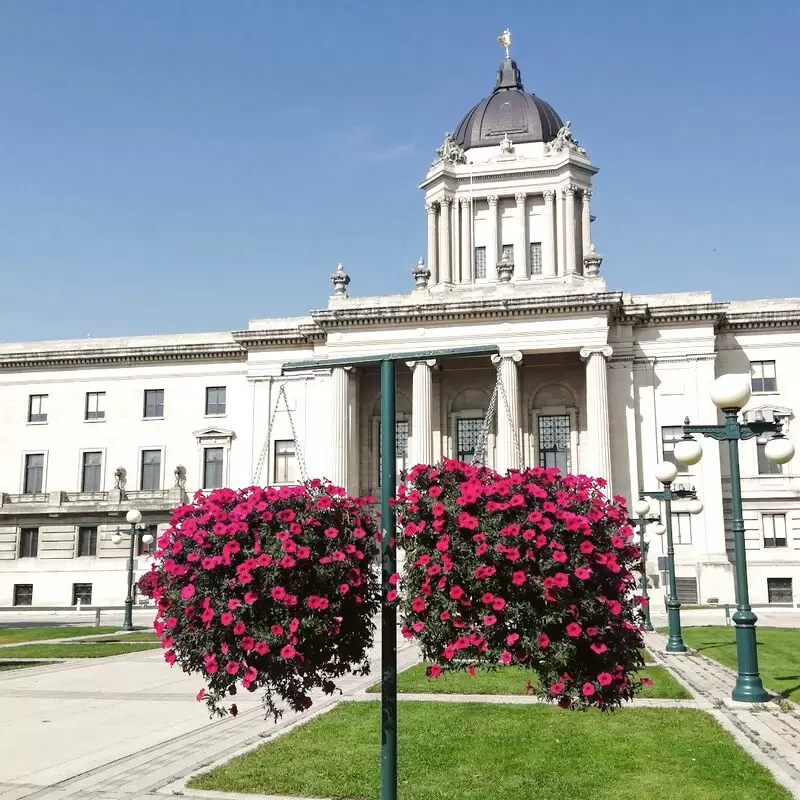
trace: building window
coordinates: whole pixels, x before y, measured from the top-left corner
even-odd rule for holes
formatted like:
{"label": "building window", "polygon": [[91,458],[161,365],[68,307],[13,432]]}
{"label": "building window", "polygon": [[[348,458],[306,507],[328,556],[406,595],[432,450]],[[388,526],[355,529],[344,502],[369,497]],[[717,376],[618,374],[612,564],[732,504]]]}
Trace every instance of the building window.
{"label": "building window", "polygon": [[15,584],[13,588],[13,606],[32,606],[33,584]]}
{"label": "building window", "polygon": [[770,437],[766,436],[758,437],[757,444],[757,462],[759,475],[779,475],[783,474],[783,465],[771,461],[767,458],[765,450],[766,444]]}
{"label": "building window", "polygon": [[99,492],[102,488],[102,452],[98,451],[87,451],[82,454],[81,492]]}
{"label": "building window", "polygon": [[694,605],[698,604],[699,600],[698,585],[697,578],[693,577],[676,577],[675,581],[676,585],[676,593],[678,601],[684,604]]}
{"label": "building window", "polygon": [[531,242],[529,248],[529,253],[530,269],[531,275],[542,275],[542,242]]}
{"label": "building window", "polygon": [[223,386],[219,387],[206,387],[206,398],[205,411],[206,415],[224,415],[226,412],[226,387]]}
{"label": "building window", "polygon": [[777,392],[776,367],[776,361],[750,361],[751,383],[752,392],[756,393]]}
{"label": "building window", "polygon": [[673,540],[674,544],[688,545],[692,543],[691,514],[687,512],[672,513],[672,524]]}
{"label": "building window", "polygon": [[23,489],[23,494],[35,494],[43,492],[44,460],[44,453],[25,454],[25,459]]}
{"label": "building window", "polygon": [[91,605],[92,597],[92,583],[74,583],[72,593],[72,605],[76,606],[80,603],[82,605]]}
{"label": "building window", "polygon": [[41,423],[47,422],[46,403],[48,395],[44,394],[29,395],[28,414],[28,422]]}
{"label": "building window", "polygon": [[19,558],[36,558],[38,555],[38,550],[39,528],[22,528],[20,531],[20,545]]}
{"label": "building window", "polygon": [[483,426],[483,418],[465,418],[458,418],[456,422],[456,459],[463,462],[470,463],[478,450],[484,449],[484,458],[486,457],[485,448],[485,443],[481,443],[481,434]]}
{"label": "building window", "polygon": [[679,426],[665,426],[661,428],[662,446],[662,456],[664,461],[674,464],[680,473],[687,473],[689,469],[688,465],[682,463],[677,460],[674,455],[675,444],[683,438],[683,428]]}
{"label": "building window", "polygon": [[142,450],[141,459],[140,489],[144,491],[155,491],[160,489],[162,466],[160,449]]}
{"label": "building window", "polygon": [[487,275],[486,246],[476,246],[474,249],[475,279],[486,278]]}
{"label": "building window", "polygon": [[789,604],[793,603],[793,587],[791,578],[767,578],[768,603],[784,603]]}
{"label": "building window", "polygon": [[97,555],[97,526],[81,526],[78,530],[78,557],[91,557]]}
{"label": "building window", "polygon": [[85,404],[85,420],[99,420],[105,418],[105,412],[104,408],[105,402],[105,392],[87,392]]}
{"label": "building window", "polygon": [[514,246],[511,244],[504,244],[502,247],[501,256],[501,260],[505,263],[509,264],[514,265]]}
{"label": "building window", "polygon": [[[395,425],[396,449],[396,478],[399,483],[407,468],[409,431],[409,420],[396,420]],[[379,421],[377,426],[378,456],[378,486],[382,486],[382,463],[380,441],[381,443],[381,426]]]}
{"label": "building window", "polygon": [[764,547],[768,548],[787,547],[787,539],[786,516],[785,514],[770,513],[762,515],[762,529],[764,540]]}
{"label": "building window", "polygon": [[158,389],[156,390],[144,390],[144,418],[163,418],[164,414],[164,389]]}
{"label": "building window", "polygon": [[[157,526],[158,525],[147,525],[137,536],[136,547],[137,557],[151,554],[156,549],[157,545],[156,541],[158,537]],[[154,538],[151,542],[143,542],[143,536],[149,534]]]}
{"label": "building window", "polygon": [[570,419],[569,415],[539,415],[538,423],[539,466],[546,468],[558,468],[562,475],[570,474],[571,469],[571,438]]}
{"label": "building window", "polygon": [[223,486],[223,463],[224,453],[222,447],[206,447],[203,452],[203,488],[208,489],[219,488]]}
{"label": "building window", "polygon": [[276,440],[274,443],[274,481],[277,483],[293,483],[297,482],[296,469],[296,448],[293,440]]}

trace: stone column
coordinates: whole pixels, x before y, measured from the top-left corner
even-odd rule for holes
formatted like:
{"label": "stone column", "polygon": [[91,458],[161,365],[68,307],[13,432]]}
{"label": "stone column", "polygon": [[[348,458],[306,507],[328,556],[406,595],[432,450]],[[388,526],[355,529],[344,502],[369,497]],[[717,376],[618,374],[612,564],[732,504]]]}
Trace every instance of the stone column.
{"label": "stone column", "polygon": [[516,193],[515,196],[517,216],[517,228],[514,245],[514,279],[517,281],[527,280],[529,276],[528,267],[528,246],[526,204],[526,193]]}
{"label": "stone column", "polygon": [[590,201],[592,193],[590,189],[584,189],[582,193],[582,251],[580,261],[583,265],[583,260],[589,252],[591,244],[591,220]]}
{"label": "stone column", "polygon": [[419,464],[434,464],[432,415],[433,405],[432,370],[436,363],[435,359],[405,362],[412,371],[412,449],[410,467]]}
{"label": "stone column", "polygon": [[349,381],[347,367],[333,367],[331,379],[331,412],[330,416],[331,432],[331,463],[329,473],[330,480],[335,486],[346,487],[348,476],[349,434],[348,425],[350,413],[349,408]]}
{"label": "stone column", "polygon": [[564,193],[562,188],[556,191],[555,199],[556,221],[556,246],[555,246],[557,270],[557,275],[562,277],[565,273],[565,240],[564,201]]}
{"label": "stone column", "polygon": [[597,477],[604,478],[607,482],[606,492],[609,498],[612,494],[611,467],[611,454],[608,401],[607,360],[612,354],[612,346],[607,345],[596,347],[585,347],[580,350],[580,357],[586,362],[586,391],[588,443],[590,449],[589,458],[584,461],[589,467],[584,473]]}
{"label": "stone column", "polygon": [[486,276],[489,281],[497,281],[497,270],[499,245],[498,216],[498,209],[499,197],[496,195],[489,195],[487,199],[489,207],[489,234],[486,255]]}
{"label": "stone column", "polygon": [[461,283],[460,268],[461,259],[460,254],[460,247],[461,239],[460,235],[459,204],[454,198],[452,205],[451,249],[452,257],[452,264],[451,268],[452,276],[452,282],[455,284]]}
{"label": "stone column", "polygon": [[556,274],[556,242],[554,230],[555,200],[556,193],[552,190],[545,190],[543,193],[545,209],[544,218],[544,223],[545,231],[542,243],[542,258],[543,262],[542,267],[542,273],[543,277],[554,277]]}
{"label": "stone column", "polygon": [[518,366],[522,359],[522,353],[516,352],[492,356],[493,363],[499,367],[499,378],[503,392],[498,391],[497,406],[497,433],[495,469],[502,473],[509,469],[521,469],[520,408]]}
{"label": "stone column", "polygon": [[451,216],[450,212],[451,208],[452,197],[444,196],[440,200],[439,231],[439,279],[440,283],[446,284],[452,283],[452,277],[450,253],[450,244]]}
{"label": "stone column", "polygon": [[427,237],[427,265],[430,272],[430,283],[434,284],[438,283],[439,277],[438,263],[437,222],[437,204],[433,203],[426,203],[426,211],[428,216]]}
{"label": "stone column", "polygon": [[565,205],[565,227],[566,249],[566,274],[573,274],[577,272],[576,249],[575,212],[575,194],[577,187],[571,184],[564,189]]}
{"label": "stone column", "polygon": [[471,240],[472,236],[472,212],[470,200],[466,198],[460,199],[461,215],[461,283],[472,283],[474,279],[473,271],[472,244]]}

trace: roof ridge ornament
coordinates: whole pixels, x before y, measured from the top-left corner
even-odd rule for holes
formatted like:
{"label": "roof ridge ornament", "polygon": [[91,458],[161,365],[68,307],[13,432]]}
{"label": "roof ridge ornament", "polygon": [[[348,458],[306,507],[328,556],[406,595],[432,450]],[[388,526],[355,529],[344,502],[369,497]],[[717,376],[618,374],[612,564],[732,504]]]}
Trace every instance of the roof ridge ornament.
{"label": "roof ridge ornament", "polygon": [[497,37],[498,42],[505,48],[505,56],[508,60],[510,57],[510,49],[512,45],[512,38],[510,29],[506,28],[501,35]]}

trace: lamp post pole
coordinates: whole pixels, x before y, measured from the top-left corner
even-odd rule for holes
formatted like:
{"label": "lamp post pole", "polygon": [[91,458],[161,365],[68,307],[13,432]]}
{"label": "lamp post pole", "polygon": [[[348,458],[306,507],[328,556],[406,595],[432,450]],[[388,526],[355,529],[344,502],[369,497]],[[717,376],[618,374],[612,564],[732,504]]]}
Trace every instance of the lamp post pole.
{"label": "lamp post pole", "polygon": [[[126,513],[126,520],[130,526],[128,534],[130,538],[129,555],[127,567],[127,594],[124,603],[125,610],[122,630],[128,632],[133,631],[132,611],[133,607],[134,563],[136,543],[139,537],[146,543],[151,542],[154,537],[145,530],[138,530],[137,525],[141,522],[142,516],[138,509],[133,508]],[[112,539],[116,545],[123,539],[119,531]]]}
{"label": "lamp post pole", "polygon": [[781,423],[762,419],[747,423],[739,422],[739,412],[748,402],[751,392],[750,382],[742,376],[723,375],[714,382],[710,397],[724,415],[724,423],[713,425],[691,425],[687,416],[683,427],[684,437],[675,447],[675,458],[687,464],[697,464],[702,456],[702,447],[691,435],[695,433],[715,440],[727,442],[730,471],[731,527],[734,546],[736,611],[733,616],[736,635],[737,665],[737,679],[732,694],[732,700],[747,702],[765,702],[770,696],[764,687],[759,673],[755,627],[757,619],[750,606],[745,543],[740,470],[738,446],[739,442],[769,433],[774,434],[765,447],[767,459],[779,464],[788,463],[794,455],[794,448],[791,442],[783,436]]}
{"label": "lamp post pole", "polygon": [[641,556],[641,592],[644,599],[644,629],[650,633],[654,630],[651,619],[646,565],[649,546],[645,539],[645,531],[648,523],[656,523],[660,521],[658,516],[648,516],[650,509],[649,503],[644,500],[639,500],[634,505],[634,510],[637,515],[636,519],[629,521],[637,526],[639,534],[639,541]]}

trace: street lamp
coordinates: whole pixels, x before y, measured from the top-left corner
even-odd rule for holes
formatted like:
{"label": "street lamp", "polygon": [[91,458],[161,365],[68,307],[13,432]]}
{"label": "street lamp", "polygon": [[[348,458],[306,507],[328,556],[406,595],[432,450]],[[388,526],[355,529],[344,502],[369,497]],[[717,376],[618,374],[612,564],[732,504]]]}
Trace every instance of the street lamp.
{"label": "street lamp", "polygon": [[641,559],[641,589],[642,595],[645,599],[644,608],[645,621],[644,628],[647,631],[654,631],[651,619],[647,581],[646,564],[648,545],[645,539],[645,530],[648,523],[659,523],[659,517],[655,516],[648,516],[651,510],[650,505],[646,500],[640,499],[633,504],[633,509],[637,516],[637,520],[631,520],[637,525],[639,532]]}
{"label": "street lamp", "polygon": [[725,422],[720,425],[691,425],[687,416],[683,427],[684,437],[675,446],[675,457],[683,463],[696,465],[702,457],[702,446],[691,435],[697,433],[718,441],[727,441],[730,470],[731,525],[734,544],[736,611],[732,617],[735,624],[738,674],[732,697],[735,701],[764,702],[771,696],[764,688],[759,674],[755,628],[757,618],[750,606],[747,573],[738,442],[770,433],[774,434],[765,446],[765,456],[776,464],[788,463],[794,457],[795,447],[781,432],[783,426],[779,422],[758,420],[748,423],[739,423],[739,412],[750,400],[751,388],[749,380],[744,376],[730,374],[721,376],[711,385],[711,400],[724,413]]}
{"label": "street lamp", "polygon": [[654,474],[656,478],[663,486],[662,491],[640,492],[640,499],[645,497],[664,502],[665,508],[664,518],[666,527],[667,544],[668,586],[667,612],[669,630],[666,651],[673,653],[683,653],[688,650],[681,637],[680,611],[680,603],[677,597],[672,520],[672,500],[687,499],[692,501],[687,508],[690,514],[701,513],[703,506],[697,499],[696,492],[693,488],[671,488],[678,474],[678,468],[672,462],[662,462],[657,465]]}
{"label": "street lamp", "polygon": [[[130,544],[127,579],[127,595],[125,601],[125,611],[122,631],[133,631],[132,615],[133,601],[134,568],[135,548],[137,539],[141,536],[141,541],[146,544],[152,543],[154,537],[148,532],[148,528],[144,526],[137,528],[142,519],[142,514],[138,509],[132,508],[126,514],[126,520],[130,526],[130,531],[126,533],[130,538]],[[112,538],[113,543],[118,544],[122,541],[124,532],[118,531]]]}

